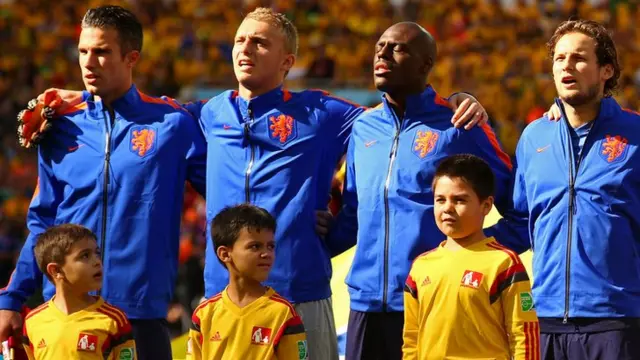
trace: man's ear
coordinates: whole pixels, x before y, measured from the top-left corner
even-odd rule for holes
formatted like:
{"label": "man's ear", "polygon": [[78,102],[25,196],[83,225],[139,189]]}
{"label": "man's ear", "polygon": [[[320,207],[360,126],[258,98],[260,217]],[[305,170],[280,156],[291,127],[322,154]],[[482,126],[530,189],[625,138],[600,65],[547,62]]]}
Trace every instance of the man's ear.
{"label": "man's ear", "polygon": [[606,64],[606,65],[602,67],[602,73],[601,71],[602,76],[604,79],[606,81],[612,78],[613,77],[615,72],[613,66],[610,64]]}
{"label": "man's ear", "polygon": [[296,60],[296,58],[294,54],[287,54],[283,63],[282,68],[286,73],[288,73],[294,65]]}
{"label": "man's ear", "polygon": [[128,53],[125,56],[127,63],[127,65],[131,68],[133,68],[140,58],[140,52],[136,50],[133,50]]}

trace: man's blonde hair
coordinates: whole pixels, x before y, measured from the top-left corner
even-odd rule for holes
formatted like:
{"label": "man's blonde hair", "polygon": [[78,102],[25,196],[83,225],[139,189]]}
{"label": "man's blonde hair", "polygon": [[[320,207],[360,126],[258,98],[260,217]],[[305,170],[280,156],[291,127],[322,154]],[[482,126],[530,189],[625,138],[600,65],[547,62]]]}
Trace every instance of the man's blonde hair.
{"label": "man's blonde hair", "polygon": [[273,11],[271,8],[259,7],[253,11],[246,15],[244,19],[252,19],[258,21],[265,22],[279,29],[285,37],[285,49],[290,53],[297,56],[298,46],[298,33],[295,26],[284,14]]}

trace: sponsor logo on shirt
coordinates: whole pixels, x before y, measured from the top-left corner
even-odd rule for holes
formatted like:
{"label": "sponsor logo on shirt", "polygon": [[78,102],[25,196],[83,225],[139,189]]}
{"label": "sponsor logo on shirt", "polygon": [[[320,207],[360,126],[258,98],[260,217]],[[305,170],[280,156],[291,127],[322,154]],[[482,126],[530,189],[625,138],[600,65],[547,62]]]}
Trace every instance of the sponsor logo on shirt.
{"label": "sponsor logo on shirt", "polygon": [[253,327],[251,338],[251,342],[252,344],[263,345],[267,345],[271,343],[271,336],[272,330],[268,328],[263,327],[259,327],[255,326],[257,327]]}
{"label": "sponsor logo on shirt", "polygon": [[421,286],[425,286],[431,284],[431,280],[430,280],[429,276],[426,276],[421,285]]}
{"label": "sponsor logo on shirt", "polygon": [[46,347],[46,343],[44,339],[42,338],[39,342],[37,346],[37,348],[44,348]]}
{"label": "sponsor logo on shirt", "polygon": [[81,351],[94,352],[97,350],[98,339],[97,335],[88,334],[84,333],[80,333],[79,336],[77,346],[77,350]]}
{"label": "sponsor logo on shirt", "polygon": [[470,270],[465,270],[464,274],[461,281],[461,285],[465,287],[468,287],[476,289],[481,285],[481,282],[483,278],[483,274],[479,272],[475,272]]}
{"label": "sponsor logo on shirt", "polygon": [[299,359],[300,360],[307,360],[309,359],[308,354],[308,349],[307,342],[306,340],[302,340],[297,342],[298,349],[299,355],[298,353]]}
{"label": "sponsor logo on shirt", "polygon": [[222,340],[220,335],[218,331],[216,331],[216,332],[210,339],[210,341],[220,341]]}
{"label": "sponsor logo on shirt", "polygon": [[133,360],[134,358],[133,352],[133,348],[125,348],[119,351],[119,360]]}
{"label": "sponsor logo on shirt", "polygon": [[532,295],[528,292],[519,293],[521,310],[524,312],[528,312],[534,310],[535,308]]}

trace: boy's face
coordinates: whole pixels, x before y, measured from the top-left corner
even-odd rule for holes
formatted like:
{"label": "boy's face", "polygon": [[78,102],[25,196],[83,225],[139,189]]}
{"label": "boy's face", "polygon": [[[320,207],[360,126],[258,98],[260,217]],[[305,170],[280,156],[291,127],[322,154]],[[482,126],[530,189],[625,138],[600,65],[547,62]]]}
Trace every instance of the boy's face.
{"label": "boy's face", "polygon": [[274,234],[271,230],[251,231],[246,229],[242,229],[237,240],[230,249],[226,247],[222,246],[218,249],[218,255],[222,261],[226,264],[230,271],[236,271],[242,276],[247,277],[259,282],[266,281],[274,261],[275,255],[275,245]]}
{"label": "boy's face", "polygon": [[473,188],[462,179],[443,176],[438,179],[434,187],[434,211],[437,227],[446,235],[450,238],[457,239],[461,239],[467,237],[483,228],[484,217],[489,213],[493,204],[493,196],[481,201],[478,197]]}
{"label": "boy's face", "polygon": [[65,257],[65,264],[58,267],[58,272],[53,274],[52,276],[56,282],[62,281],[79,293],[83,293],[98,290],[102,287],[102,265],[99,252],[96,241],[89,238],[76,242],[71,248],[70,252]]}

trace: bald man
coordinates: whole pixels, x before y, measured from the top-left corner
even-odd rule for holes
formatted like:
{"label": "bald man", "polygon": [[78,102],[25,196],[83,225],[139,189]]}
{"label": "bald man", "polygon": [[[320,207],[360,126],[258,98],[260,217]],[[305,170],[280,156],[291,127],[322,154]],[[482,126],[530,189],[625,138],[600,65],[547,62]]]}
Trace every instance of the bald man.
{"label": "bald man", "polygon": [[512,168],[509,158],[501,148],[492,129],[487,125],[473,127],[468,130],[454,127],[450,120],[454,112],[427,82],[428,75],[435,63],[437,52],[435,40],[426,30],[414,23],[402,22],[387,29],[376,44],[373,73],[376,88],[384,93],[381,104],[367,111],[355,120],[347,154],[347,165],[343,207],[325,239],[332,255],[338,255],[358,242],[353,263],[346,281],[351,299],[351,310],[348,322],[346,359],[402,359],[403,305],[403,289],[413,260],[419,255],[437,247],[445,237],[436,226],[433,213],[433,196],[431,185],[436,167],[441,160],[453,154],[472,153],[489,162],[496,176],[496,206],[504,217],[496,226],[486,230],[486,234],[519,251],[525,250],[528,239],[526,221],[512,211],[511,200]]}

